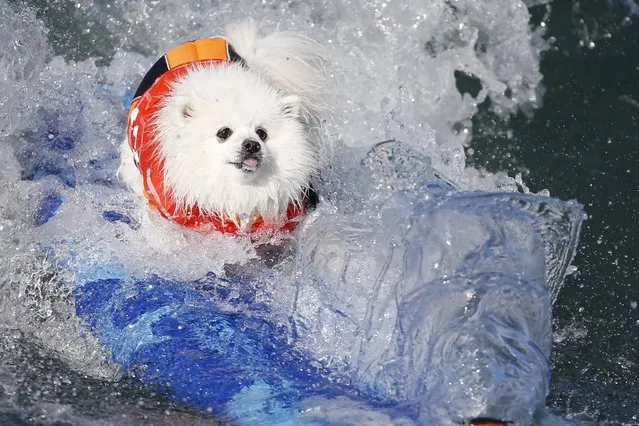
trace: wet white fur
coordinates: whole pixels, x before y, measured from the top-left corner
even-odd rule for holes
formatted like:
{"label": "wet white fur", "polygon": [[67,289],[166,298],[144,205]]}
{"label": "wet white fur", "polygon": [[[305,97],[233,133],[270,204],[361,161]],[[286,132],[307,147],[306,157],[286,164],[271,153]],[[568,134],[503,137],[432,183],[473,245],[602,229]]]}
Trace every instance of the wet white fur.
{"label": "wet white fur", "polygon": [[240,56],[244,58],[251,69],[258,70],[264,73],[280,88],[289,93],[299,96],[302,101],[302,113],[307,121],[313,121],[319,118],[327,108],[327,88],[328,84],[326,66],[331,62],[326,51],[318,43],[297,34],[285,31],[279,31],[271,33],[263,37],[258,36],[256,24],[250,20],[237,24],[229,25],[226,29],[226,36]]}
{"label": "wet white fur", "polygon": [[[205,211],[226,213],[231,217],[240,214],[261,214],[265,219],[274,218],[283,213],[291,202],[299,202],[302,190],[323,162],[327,151],[325,141],[317,130],[325,105],[324,52],[315,42],[290,33],[278,32],[260,38],[253,22],[228,27],[226,37],[249,67],[245,68],[238,64],[226,64],[219,66],[194,66],[186,76],[175,83],[154,123],[159,143],[159,152],[165,163],[165,186],[169,188],[178,204],[186,208],[196,204]],[[238,161],[242,142],[246,139],[260,140],[255,131],[259,127],[265,129],[269,136],[261,145],[263,160],[261,165],[254,173],[247,173],[228,163]],[[142,177],[133,162],[133,156],[126,140],[121,147],[121,164],[117,174],[133,191],[143,196]],[[216,135],[221,127],[229,127],[234,133],[223,143]]]}

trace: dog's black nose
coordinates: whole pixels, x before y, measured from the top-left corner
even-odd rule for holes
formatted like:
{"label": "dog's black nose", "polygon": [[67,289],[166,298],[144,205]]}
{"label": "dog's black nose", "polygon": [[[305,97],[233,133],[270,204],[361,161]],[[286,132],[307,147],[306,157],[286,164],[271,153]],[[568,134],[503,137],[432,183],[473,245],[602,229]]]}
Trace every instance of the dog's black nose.
{"label": "dog's black nose", "polygon": [[243,151],[245,151],[251,154],[254,154],[260,151],[261,147],[259,142],[249,139],[247,139],[243,141],[242,146]]}

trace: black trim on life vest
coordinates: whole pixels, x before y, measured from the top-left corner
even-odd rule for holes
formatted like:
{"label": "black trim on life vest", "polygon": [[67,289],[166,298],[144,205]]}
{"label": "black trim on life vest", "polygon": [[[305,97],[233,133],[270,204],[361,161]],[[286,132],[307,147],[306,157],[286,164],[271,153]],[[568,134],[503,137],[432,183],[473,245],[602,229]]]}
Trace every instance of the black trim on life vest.
{"label": "black trim on life vest", "polygon": [[163,74],[169,70],[168,64],[165,56],[161,56],[151,68],[145,75],[137,90],[134,95],[133,100],[143,95],[157,79]]}
{"label": "black trim on life vest", "polygon": [[231,44],[227,42],[228,52],[229,56],[229,60],[232,62],[236,62],[241,64],[242,66],[247,67],[247,65],[245,61],[235,50]]}
{"label": "black trim on life vest", "polygon": [[305,202],[308,210],[314,210],[319,203],[319,197],[317,193],[314,189],[310,183],[308,187],[303,189],[303,199]]}
{"label": "black trim on life vest", "polygon": [[[158,59],[145,75],[134,95],[133,99],[136,99],[144,94],[160,76],[169,70],[169,66],[165,55]],[[228,55],[229,61],[239,63],[244,67],[248,67],[245,61],[237,52],[227,40]]]}

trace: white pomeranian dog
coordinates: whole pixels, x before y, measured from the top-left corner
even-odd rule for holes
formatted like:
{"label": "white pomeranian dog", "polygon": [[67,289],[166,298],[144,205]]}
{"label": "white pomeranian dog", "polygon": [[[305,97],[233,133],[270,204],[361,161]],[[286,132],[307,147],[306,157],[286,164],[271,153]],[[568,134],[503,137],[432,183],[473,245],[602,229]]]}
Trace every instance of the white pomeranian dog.
{"label": "white pomeranian dog", "polygon": [[327,56],[320,46],[307,38],[287,32],[275,32],[260,38],[255,24],[251,21],[228,27],[225,36],[186,43],[170,51],[153,66],[138,89],[129,112],[127,138],[122,145],[118,177],[166,218],[184,226],[210,228],[221,232],[248,233],[265,229],[292,230],[317,199],[309,183],[325,163],[330,149],[322,128],[326,105],[327,78],[326,73]]}

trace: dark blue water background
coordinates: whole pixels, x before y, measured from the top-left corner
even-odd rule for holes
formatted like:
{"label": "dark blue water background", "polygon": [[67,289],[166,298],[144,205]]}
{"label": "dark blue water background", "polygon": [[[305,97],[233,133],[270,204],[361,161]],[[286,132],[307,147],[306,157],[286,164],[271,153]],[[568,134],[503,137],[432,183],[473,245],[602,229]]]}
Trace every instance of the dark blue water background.
{"label": "dark blue water background", "polygon": [[523,173],[532,190],[549,189],[551,195],[564,199],[576,199],[585,205],[589,218],[584,225],[579,252],[574,263],[579,271],[567,280],[554,307],[556,335],[566,337],[554,345],[551,393],[547,404],[559,412],[584,413],[581,417],[599,421],[639,423],[639,311],[636,304],[639,299],[639,226],[637,220],[639,209],[639,16],[633,16],[629,8],[617,3],[611,5],[605,1],[555,1],[550,7],[538,6],[531,9],[534,23],[545,22],[548,38],[554,38],[553,48],[542,56],[541,69],[546,90],[542,107],[531,120],[521,114],[508,123],[500,123],[484,111],[474,118],[476,132],[471,146],[474,151],[473,163],[489,169]]}

